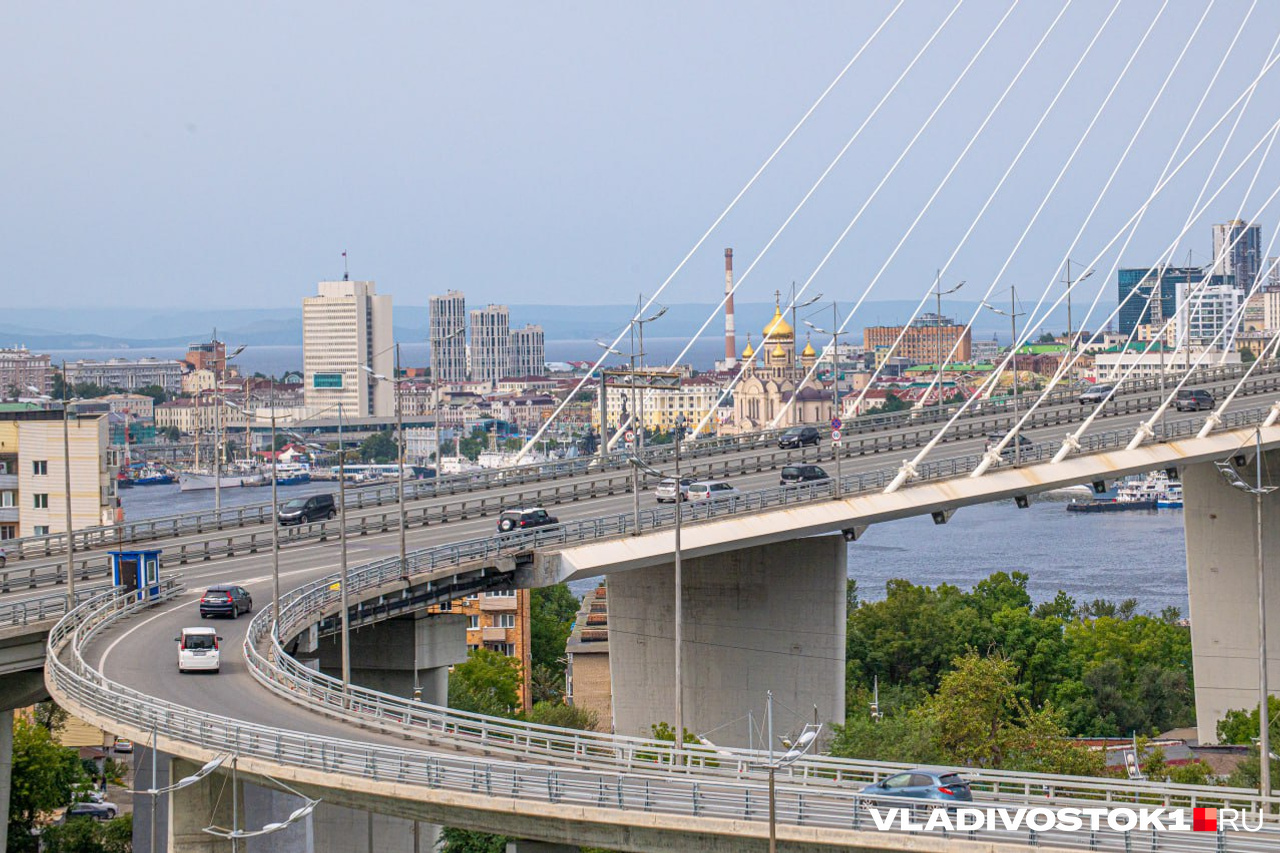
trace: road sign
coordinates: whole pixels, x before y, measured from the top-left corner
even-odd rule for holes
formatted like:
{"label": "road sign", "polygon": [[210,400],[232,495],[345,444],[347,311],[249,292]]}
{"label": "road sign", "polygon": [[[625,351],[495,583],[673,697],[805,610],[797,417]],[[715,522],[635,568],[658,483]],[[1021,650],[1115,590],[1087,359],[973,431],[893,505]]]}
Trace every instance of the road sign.
{"label": "road sign", "polygon": [[840,444],[842,439],[841,433],[839,429],[833,429],[831,433],[831,439],[834,444]]}
{"label": "road sign", "polygon": [[831,421],[831,426],[833,430],[840,430],[842,426],[842,420],[838,417],[833,417]]}
{"label": "road sign", "polygon": [[628,444],[634,443],[635,435],[632,430],[629,429],[624,432],[624,441]]}

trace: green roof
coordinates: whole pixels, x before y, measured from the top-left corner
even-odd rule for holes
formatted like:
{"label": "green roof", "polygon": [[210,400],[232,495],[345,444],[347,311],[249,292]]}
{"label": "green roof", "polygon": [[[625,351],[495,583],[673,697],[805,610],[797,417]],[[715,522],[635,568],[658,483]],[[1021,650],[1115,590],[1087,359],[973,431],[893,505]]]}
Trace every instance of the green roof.
{"label": "green roof", "polygon": [[1024,345],[1018,350],[1019,354],[1041,355],[1052,354],[1059,354],[1068,350],[1067,345],[1058,343],[1038,343]]}
{"label": "green roof", "polygon": [[[989,363],[949,363],[946,368],[949,371],[978,372],[988,372],[994,369],[994,365]],[[932,364],[922,364],[913,366],[906,369],[906,372],[937,372],[937,366]]]}
{"label": "green roof", "polygon": [[0,412],[19,412],[40,410],[43,407],[38,404],[26,402],[0,402]]}

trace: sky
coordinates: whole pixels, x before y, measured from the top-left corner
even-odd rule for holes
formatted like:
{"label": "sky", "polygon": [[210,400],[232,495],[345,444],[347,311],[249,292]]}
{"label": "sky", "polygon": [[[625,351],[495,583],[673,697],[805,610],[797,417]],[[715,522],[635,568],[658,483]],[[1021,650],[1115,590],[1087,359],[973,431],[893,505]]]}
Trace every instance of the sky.
{"label": "sky", "polygon": [[[6,60],[0,166],[1,313],[5,306],[297,307],[319,280],[341,277],[346,250],[352,278],[374,280],[400,304],[424,305],[429,294],[462,288],[471,303],[628,304],[665,286],[663,303],[707,302],[723,292],[723,248],[733,246],[742,300],[763,301],[795,281],[842,303],[922,296],[945,263],[944,281],[967,281],[963,297],[1008,300],[1011,285],[1028,307],[1059,278],[1063,258],[1099,268],[1076,299],[1087,303],[1101,287],[1104,311],[1116,303],[1112,264],[1151,265],[1172,245],[1177,260],[1209,261],[1211,223],[1242,215],[1262,223],[1265,248],[1280,217],[1264,199],[1280,185],[1280,158],[1254,158],[1230,181],[1224,180],[1277,119],[1280,67],[1267,73],[1228,142],[1229,116],[1156,197],[1121,255],[1125,222],[1148,200],[1187,125],[1177,160],[1193,148],[1260,71],[1280,33],[1280,2],[1238,0],[1125,0],[1104,27],[1113,0],[905,0],[814,112],[713,230],[711,226],[897,4],[897,0],[850,2],[394,2],[18,4],[6,8],[0,39]],[[1060,11],[1060,19],[985,128],[979,126]],[[1034,136],[1033,128],[1098,30],[1098,40]],[[1208,6],[1209,12],[1162,97],[1156,94]],[[1024,143],[1027,149],[983,214],[981,209]],[[1190,217],[1204,186],[1221,195]],[[1234,51],[1226,49],[1253,6]],[[1116,80],[1111,100],[1084,136]]]}

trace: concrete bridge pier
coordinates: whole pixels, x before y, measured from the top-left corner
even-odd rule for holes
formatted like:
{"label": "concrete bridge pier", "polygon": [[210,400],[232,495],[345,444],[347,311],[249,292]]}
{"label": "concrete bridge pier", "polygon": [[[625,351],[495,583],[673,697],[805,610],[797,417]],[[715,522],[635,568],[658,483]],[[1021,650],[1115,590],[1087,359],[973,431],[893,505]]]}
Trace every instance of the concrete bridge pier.
{"label": "concrete bridge pier", "polygon": [[[684,649],[683,654],[684,726],[722,746],[763,746],[750,732],[746,717],[750,708],[759,731],[768,690],[775,696],[775,735],[781,735],[812,719],[815,705],[820,722],[844,722],[847,552],[843,537],[829,534],[683,560]],[[610,667],[616,732],[628,735],[651,735],[651,725],[665,721],[674,727],[674,570],[671,564],[608,574]]]}
{"label": "concrete bridge pier", "polygon": [[[1187,466],[1182,474],[1196,709],[1200,743],[1218,743],[1216,726],[1228,710],[1259,708],[1259,610],[1256,539],[1257,523],[1255,496],[1230,485],[1211,462]],[[1267,603],[1267,650],[1269,694],[1280,695],[1280,490],[1264,496],[1262,535]],[[1264,453],[1262,485],[1280,485],[1280,450]],[[1249,461],[1235,469],[1246,484],[1255,485],[1257,473],[1251,446],[1239,451]]]}
{"label": "concrete bridge pier", "polygon": [[[466,661],[466,619],[463,615],[417,613],[387,620],[353,630],[350,637],[351,679],[354,684],[404,698],[413,698],[415,687],[421,688],[422,702],[447,706],[448,688],[448,666]],[[334,677],[341,677],[341,657],[340,638],[336,636],[320,638],[316,652],[321,672]]]}
{"label": "concrete bridge pier", "polygon": [[21,670],[0,675],[0,818],[0,850],[7,850],[7,817],[10,805],[12,780],[14,708],[27,706],[49,698],[44,682],[42,670]]}

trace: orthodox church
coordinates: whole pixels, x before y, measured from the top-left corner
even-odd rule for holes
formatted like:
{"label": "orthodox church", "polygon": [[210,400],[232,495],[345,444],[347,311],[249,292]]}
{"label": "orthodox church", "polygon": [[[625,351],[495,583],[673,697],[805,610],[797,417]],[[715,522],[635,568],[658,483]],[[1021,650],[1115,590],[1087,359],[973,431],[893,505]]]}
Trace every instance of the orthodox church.
{"label": "orthodox church", "polygon": [[786,413],[776,426],[783,427],[801,424],[815,424],[829,421],[833,411],[830,386],[814,378],[800,387],[819,355],[809,340],[797,357],[795,331],[783,316],[778,298],[773,319],[763,328],[764,340],[759,351],[754,348],[749,337],[740,359],[745,366],[744,375],[734,391],[734,420],[727,431],[742,433],[767,429],[777,414],[789,403]]}

